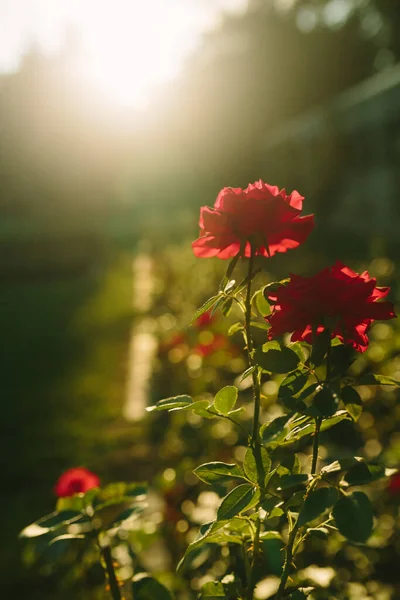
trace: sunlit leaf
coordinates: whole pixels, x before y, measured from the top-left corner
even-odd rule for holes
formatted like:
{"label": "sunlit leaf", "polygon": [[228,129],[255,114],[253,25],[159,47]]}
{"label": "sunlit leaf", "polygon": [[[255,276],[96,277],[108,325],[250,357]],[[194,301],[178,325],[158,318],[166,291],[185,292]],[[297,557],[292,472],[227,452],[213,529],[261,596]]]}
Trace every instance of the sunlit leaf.
{"label": "sunlit leaf", "polygon": [[194,324],[192,323],[197,320],[202,314],[206,312],[221,298],[220,294],[213,296],[206,301],[204,303],[195,313],[190,322],[190,324]]}
{"label": "sunlit leaf", "polygon": [[355,385],[391,385],[400,386],[400,381],[394,379],[383,375],[378,375],[370,373],[362,375]]}
{"label": "sunlit leaf", "polygon": [[[259,477],[255,455],[253,449],[249,447],[246,451],[243,466],[244,471],[250,481],[257,483],[259,482]],[[264,448],[260,448],[260,456],[264,472],[265,477],[269,474],[271,467],[271,459],[266,449]]]}
{"label": "sunlit leaf", "polygon": [[234,386],[226,386],[216,393],[213,405],[216,411],[222,414],[226,415],[234,409],[237,400],[238,394],[238,389]]}
{"label": "sunlit leaf", "polygon": [[215,461],[203,464],[198,467],[193,471],[199,479],[208,484],[219,483],[235,478],[244,479],[243,472],[238,465]]}
{"label": "sunlit leaf", "polygon": [[231,491],[223,500],[217,512],[217,521],[229,520],[244,510],[249,507],[255,493],[255,489],[253,485],[246,483],[238,486]]}
{"label": "sunlit leaf", "polygon": [[158,401],[155,405],[146,408],[146,410],[150,412],[153,411],[157,411],[170,410],[178,408],[185,408],[189,406],[193,401],[191,397],[186,395],[177,395],[179,396],[172,397]]}

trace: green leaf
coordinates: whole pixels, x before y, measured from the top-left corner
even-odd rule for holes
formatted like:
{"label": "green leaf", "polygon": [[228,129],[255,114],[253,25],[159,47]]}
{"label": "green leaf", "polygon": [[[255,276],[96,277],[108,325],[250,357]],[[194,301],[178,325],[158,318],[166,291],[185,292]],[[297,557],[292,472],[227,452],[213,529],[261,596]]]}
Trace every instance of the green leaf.
{"label": "green leaf", "polygon": [[285,475],[280,478],[280,486],[282,490],[288,489],[292,487],[295,487],[299,485],[305,485],[309,482],[310,476],[306,474],[292,474],[290,475]]}
{"label": "green leaf", "polygon": [[230,280],[236,265],[241,254],[241,251],[239,251],[230,261],[225,275],[228,280]]}
{"label": "green leaf", "polygon": [[222,312],[224,316],[228,316],[232,307],[233,303],[233,298],[226,298],[223,304],[222,305]]}
{"label": "green leaf", "polygon": [[[63,497],[57,499],[56,507],[56,511],[59,512],[70,510],[74,511],[79,512],[83,511],[84,507],[91,504],[90,499],[86,504],[85,500],[89,492],[86,494],[74,494],[73,496]],[[99,492],[99,488],[94,488],[93,491],[97,493]]]}
{"label": "green leaf", "polygon": [[[286,443],[292,443],[295,441],[297,441],[307,435],[315,433],[315,423],[316,422],[312,421],[306,424],[296,427],[286,436]],[[337,424],[342,421],[349,418],[348,412],[344,410],[342,411],[338,411],[332,416],[324,420],[322,423],[320,431],[322,432],[329,429]]]}
{"label": "green leaf", "polygon": [[351,364],[354,360],[355,354],[356,354],[354,350],[351,346],[341,344],[331,348],[330,356],[331,370],[331,377],[337,377],[342,378],[347,372]]}
{"label": "green leaf", "polygon": [[309,528],[307,529],[307,533],[323,540],[326,540],[329,534],[329,529],[328,529],[324,527],[318,527],[314,528]]}
{"label": "green leaf", "polygon": [[215,461],[203,464],[198,467],[193,471],[199,479],[208,484],[222,483],[234,478],[244,479],[243,473],[238,465]]}
{"label": "green leaf", "polygon": [[394,379],[383,375],[379,375],[368,373],[361,376],[361,378],[357,381],[356,385],[393,385],[400,386],[400,381]]}
{"label": "green leaf", "polygon": [[315,366],[319,366],[322,363],[330,345],[331,334],[328,329],[324,329],[324,331],[316,335],[312,345],[312,350],[310,358],[310,362]]}
{"label": "green leaf", "polygon": [[370,483],[385,476],[385,466],[378,464],[369,464],[362,460],[354,465],[348,472],[343,479],[350,485],[361,485]]}
{"label": "green leaf", "polygon": [[336,412],[338,405],[339,401],[337,396],[329,387],[324,385],[315,395],[312,402],[312,412],[309,413],[315,416],[326,417],[330,417]]}
{"label": "green leaf", "polygon": [[82,534],[64,534],[54,538],[49,541],[49,545],[51,546],[55,544],[69,542],[75,540],[83,540],[87,537],[86,536]]}
{"label": "green leaf", "polygon": [[[210,406],[210,403],[206,400],[200,400],[195,402],[194,402],[190,405],[184,407],[184,409],[188,409],[195,413],[196,414],[205,418],[213,418],[217,417],[207,410]],[[178,409],[176,410],[180,410],[182,409]]]}
{"label": "green leaf", "polygon": [[304,373],[300,371],[295,371],[289,374],[282,382],[279,388],[278,397],[288,409],[297,411],[297,410],[305,408],[305,404],[300,400],[293,397],[302,390],[308,380],[308,373]]}
{"label": "green leaf", "polygon": [[244,329],[243,324],[239,322],[238,322],[234,324],[230,326],[230,327],[228,330],[228,336],[231,336],[240,331]]}
{"label": "green leaf", "polygon": [[361,492],[353,492],[355,493],[340,498],[333,508],[333,515],[338,529],[343,536],[352,541],[362,543],[366,542],[371,534],[373,526],[373,515],[371,503],[366,495]]}
{"label": "green leaf", "polygon": [[285,457],[280,463],[277,468],[277,473],[281,476],[291,474],[296,474],[301,473],[301,465],[300,460],[297,454],[291,454]]}
{"label": "green leaf", "polygon": [[319,386],[321,384],[315,383],[313,383],[305,388],[300,394],[297,399],[298,404],[299,403],[313,394]]}
{"label": "green leaf", "polygon": [[231,491],[223,500],[217,512],[217,521],[228,520],[245,510],[250,505],[256,490],[253,485],[246,483],[238,486]]}
{"label": "green leaf", "polygon": [[239,381],[241,382],[257,370],[257,367],[253,366],[251,366],[246,369],[241,376]]}
{"label": "green leaf", "polygon": [[62,526],[71,524],[83,517],[82,513],[71,510],[67,510],[59,512],[54,512],[25,527],[20,533],[20,538],[31,538],[41,536]]}
{"label": "green leaf", "polygon": [[272,349],[265,352],[260,348],[255,349],[254,359],[257,365],[258,365],[264,370],[268,372],[277,373],[281,374],[290,372],[296,369],[300,361],[298,355],[292,350],[286,347],[282,347],[280,350],[276,349]]}
{"label": "green leaf", "polygon": [[201,591],[201,598],[206,598],[210,599],[217,598],[226,598],[225,588],[221,582],[208,582],[202,586]]}
{"label": "green leaf", "polygon": [[287,286],[290,281],[290,278],[286,278],[278,282],[272,282],[264,286],[263,290],[265,296],[267,299],[270,295],[274,295],[276,291],[277,291],[282,287],[283,287]]}
{"label": "green leaf", "polygon": [[271,307],[264,294],[264,288],[263,288],[259,290],[253,295],[253,300],[255,300],[255,303],[258,311],[262,317],[265,317],[271,314]]}
{"label": "green leaf", "polygon": [[115,518],[108,526],[109,529],[119,526],[126,528],[134,521],[136,521],[142,514],[146,506],[138,505],[138,504],[127,508],[122,512],[118,514]]}
{"label": "green leaf", "polygon": [[338,498],[338,492],[336,488],[332,487],[323,487],[312,491],[311,491],[306,498],[303,506],[299,515],[299,527],[313,520],[335,504]]}
{"label": "green leaf", "polygon": [[139,573],[132,578],[132,596],[137,600],[173,600],[173,596],[168,589],[155,579],[146,573]]}
{"label": "green leaf", "polygon": [[[244,471],[250,481],[258,484],[258,474],[256,460],[253,449],[249,447],[246,451],[243,466]],[[263,466],[264,470],[264,474],[266,477],[269,473],[271,468],[271,459],[265,447],[260,449],[261,455],[261,459]]]}
{"label": "green leaf", "polygon": [[214,533],[222,528],[226,525],[228,521],[224,521],[214,521],[206,523],[201,526],[198,534],[194,541],[190,543],[185,552],[184,555],[178,564],[176,570],[179,571],[183,568],[188,557],[192,552],[200,547],[204,544],[211,540]]}
{"label": "green leaf", "polygon": [[278,497],[274,496],[271,496],[264,499],[261,506],[262,506],[263,510],[264,510],[268,513],[272,512],[275,508],[282,505],[283,501]]}
{"label": "green leaf", "polygon": [[208,311],[211,307],[213,307],[217,300],[221,299],[221,294],[218,294],[208,299],[195,313],[190,322],[190,326],[198,318],[204,313]]}
{"label": "green leaf", "polygon": [[215,396],[213,405],[216,411],[221,414],[226,415],[234,409],[237,400],[238,394],[238,389],[234,386],[225,386]]}
{"label": "green leaf", "polygon": [[148,412],[154,411],[171,410],[179,408],[185,408],[189,406],[193,402],[191,397],[187,395],[177,395],[179,396],[172,397],[158,401],[155,405],[146,408]]}
{"label": "green leaf", "polygon": [[363,406],[362,400],[359,394],[354,388],[349,386],[344,386],[340,391],[340,396],[345,406],[347,411],[353,419],[356,422],[360,416],[362,412]]}
{"label": "green leaf", "polygon": [[270,327],[269,323],[260,321],[256,321],[252,320],[250,323],[250,326],[256,328],[267,331]]}
{"label": "green leaf", "polygon": [[291,415],[283,415],[285,416],[278,417],[268,423],[264,424],[261,428],[260,432],[262,443],[268,446],[275,446],[279,444],[279,442],[283,440],[288,432],[287,422],[289,421]]}

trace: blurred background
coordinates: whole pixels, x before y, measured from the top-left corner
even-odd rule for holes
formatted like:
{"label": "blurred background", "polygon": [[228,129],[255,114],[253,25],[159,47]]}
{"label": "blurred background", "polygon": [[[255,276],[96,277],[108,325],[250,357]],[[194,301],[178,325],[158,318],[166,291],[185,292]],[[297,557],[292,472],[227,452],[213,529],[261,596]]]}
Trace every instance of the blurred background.
{"label": "blurred background", "polygon": [[[238,339],[226,336],[227,325],[217,319],[187,329],[192,313],[214,290],[227,264],[193,259],[189,242],[196,237],[199,206],[212,203],[223,186],[245,186],[259,178],[289,190],[297,189],[306,197],[305,212],[316,212],[317,229],[301,250],[268,260],[266,276],[273,279],[289,272],[309,273],[339,258],[357,270],[367,268],[381,285],[392,285],[392,299],[399,304],[400,150],[400,3],[396,0],[145,0],[0,0],[0,296],[2,431],[0,436],[2,529],[0,555],[0,586],[3,598],[104,598],[101,577],[94,568],[74,578],[51,566],[39,565],[17,540],[18,530],[54,508],[54,482],[64,469],[81,464],[99,473],[103,481],[148,479],[157,491],[160,508],[147,536],[159,545],[160,569],[166,573],[181,555],[195,521],[196,484],[189,472],[202,454],[227,459],[241,440],[233,430],[180,416],[145,417],[145,406],[167,395],[212,393],[246,368]],[[400,497],[381,487],[374,492],[381,511],[378,532],[367,549],[316,548],[312,558],[322,569],[336,561],[337,577],[327,598],[399,599],[398,575],[399,539],[395,532]],[[354,435],[345,430],[326,438],[326,456],[335,453],[335,443],[344,440],[348,453],[381,459],[396,469],[400,463],[399,411],[392,387],[380,391],[364,385],[365,412]],[[358,370],[372,369],[400,379],[400,330],[395,321],[375,326],[369,351],[358,360]],[[270,380],[264,417],[274,415],[277,384]],[[159,525],[169,541],[153,540],[155,525]],[[193,573],[190,585],[194,596],[202,581]],[[139,541],[139,548],[146,554],[148,542]],[[213,497],[203,497],[204,511]]]}

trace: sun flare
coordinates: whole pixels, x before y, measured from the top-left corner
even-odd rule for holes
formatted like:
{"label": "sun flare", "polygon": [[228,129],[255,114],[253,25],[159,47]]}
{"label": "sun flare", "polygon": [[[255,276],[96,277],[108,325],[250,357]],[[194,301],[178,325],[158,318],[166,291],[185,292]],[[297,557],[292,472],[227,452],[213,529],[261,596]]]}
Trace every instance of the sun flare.
{"label": "sun flare", "polygon": [[97,10],[91,27],[84,30],[85,59],[81,67],[82,71],[87,81],[104,97],[118,104],[138,108],[146,106],[154,88],[173,79],[180,70],[184,58],[194,45],[194,30],[200,27],[193,10],[184,10],[181,3],[167,3],[157,0],[138,3],[134,0],[130,3],[119,2],[125,9],[120,11],[120,17],[116,18]]}

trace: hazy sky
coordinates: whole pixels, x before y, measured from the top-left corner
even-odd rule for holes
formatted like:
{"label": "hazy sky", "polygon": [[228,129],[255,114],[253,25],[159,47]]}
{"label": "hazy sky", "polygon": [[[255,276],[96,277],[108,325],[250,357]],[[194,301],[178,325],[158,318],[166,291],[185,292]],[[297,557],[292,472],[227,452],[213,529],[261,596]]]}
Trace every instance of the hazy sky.
{"label": "hazy sky", "polygon": [[63,37],[63,32],[68,24],[73,24],[80,30],[85,43],[90,47],[97,43],[94,39],[106,29],[106,24],[114,33],[119,27],[124,38],[130,31],[133,36],[136,29],[147,30],[149,44],[154,40],[154,33],[161,28],[175,40],[175,46],[180,48],[192,46],[200,32],[214,24],[217,20],[221,9],[236,10],[246,5],[246,0],[0,0],[0,70],[11,70],[17,66],[20,56],[32,42],[36,42],[46,50],[52,51],[58,47]]}
{"label": "hazy sky", "polygon": [[155,85],[169,81],[175,77],[188,53],[194,49],[204,31],[217,25],[223,11],[241,11],[247,6],[247,0],[0,0],[0,73],[17,69],[21,57],[31,46],[36,46],[46,53],[53,53],[63,46],[67,29],[78,32],[82,42],[82,58],[78,67],[87,81],[91,81],[96,90],[113,100],[126,105],[145,106]]}

